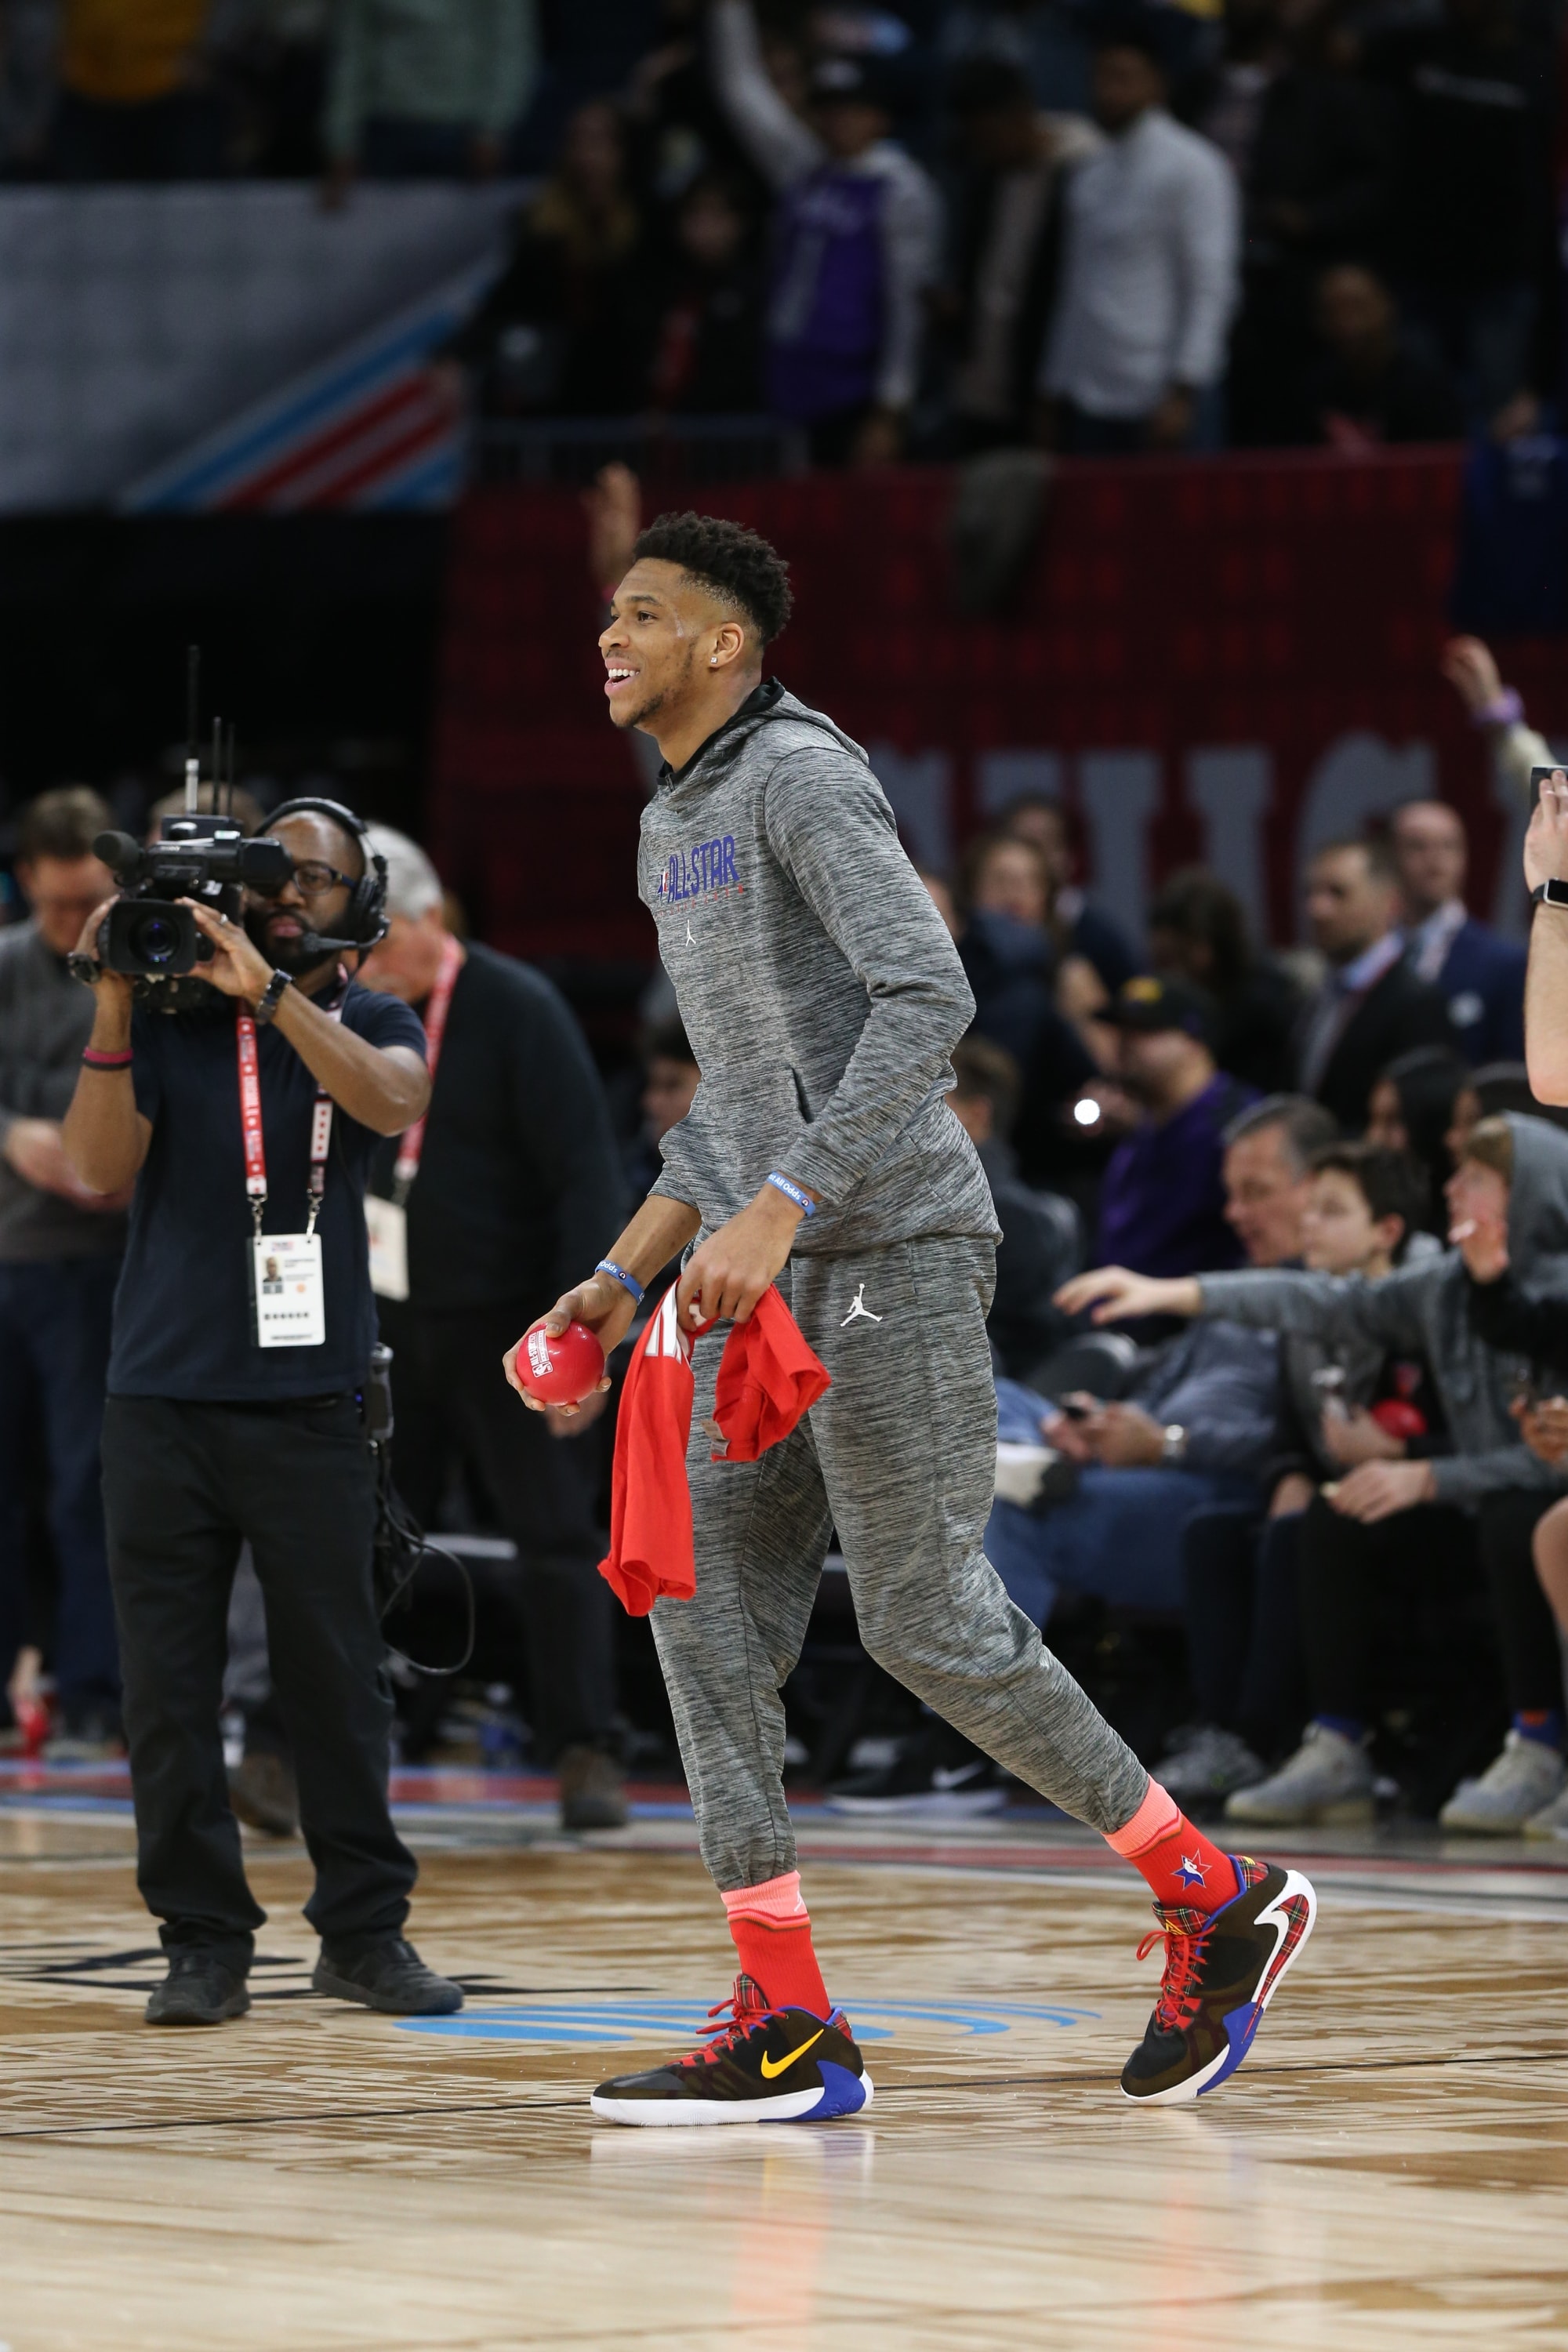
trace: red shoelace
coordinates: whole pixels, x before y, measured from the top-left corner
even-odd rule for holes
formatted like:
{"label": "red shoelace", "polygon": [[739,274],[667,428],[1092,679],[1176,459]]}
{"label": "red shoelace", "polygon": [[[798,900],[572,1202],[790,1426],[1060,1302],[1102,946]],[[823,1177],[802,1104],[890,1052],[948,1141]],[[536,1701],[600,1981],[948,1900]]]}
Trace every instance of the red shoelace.
{"label": "red shoelace", "polygon": [[1166,1948],[1163,1978],[1153,2014],[1164,2032],[1178,2032],[1192,2021],[1200,2000],[1199,1970],[1204,1948],[1212,1918],[1198,1914],[1196,1926],[1186,1925],[1195,1916],[1191,1912],[1165,1913],[1156,1905],[1157,1926],[1144,1936],[1137,1950],[1140,1962],[1163,1939]]}
{"label": "red shoelace", "polygon": [[684,2056],[676,2063],[684,2066],[716,2063],[721,2055],[746,2040],[752,2030],[773,2012],[752,1980],[743,1974],[737,1977],[728,1996],[706,2012],[710,2022],[700,2029],[705,2046]]}

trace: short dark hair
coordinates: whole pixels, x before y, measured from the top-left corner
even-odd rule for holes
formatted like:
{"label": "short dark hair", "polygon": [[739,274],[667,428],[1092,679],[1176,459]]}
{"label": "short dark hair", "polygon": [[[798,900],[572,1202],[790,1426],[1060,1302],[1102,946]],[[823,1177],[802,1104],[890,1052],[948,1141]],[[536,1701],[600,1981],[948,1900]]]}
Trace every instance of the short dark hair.
{"label": "short dark hair", "polygon": [[683,1023],[677,1017],[671,1017],[655,1024],[647,1036],[646,1055],[647,1061],[660,1058],[697,1068],[697,1058],[691,1046]]}
{"label": "short dark hair", "polygon": [[112,827],[113,818],[108,804],[95,791],[84,786],[63,786],[44,793],[26,804],[19,816],[16,854],[19,861],[29,864],[46,856],[71,862],[91,856],[96,837]]}
{"label": "short dark hair", "polygon": [[1170,877],[1155,895],[1147,911],[1147,929],[1167,930],[1184,941],[1206,945],[1211,950],[1212,964],[1208,985],[1220,995],[1236,987],[1250,970],[1253,959],[1246,914],[1238,896],[1209,870],[1192,866]]}
{"label": "short dark hair", "polygon": [[1391,843],[1385,834],[1381,836],[1367,835],[1341,837],[1322,842],[1312,850],[1309,864],[1313,865],[1326,856],[1352,852],[1360,853],[1364,858],[1369,875],[1389,885],[1398,885],[1399,875]]}
{"label": "short dark hair", "polygon": [[1163,76],[1168,77],[1171,69],[1169,37],[1152,7],[1131,6],[1112,9],[1100,16],[1090,36],[1091,52],[1096,55],[1113,49],[1131,49],[1143,56]]}
{"label": "short dark hair", "polygon": [[686,511],[660,515],[638,536],[632,551],[633,562],[646,559],[672,562],[749,621],[765,644],[773,642],[785,628],[794,606],[786,563],[773,546],[760,535],[728,519]]}
{"label": "short dark hair", "polygon": [[1411,1153],[1356,1140],[1332,1142],[1312,1152],[1310,1161],[1310,1172],[1339,1171],[1348,1176],[1361,1192],[1373,1221],[1397,1215],[1404,1230],[1400,1244],[1423,1225],[1430,1206],[1426,1171]]}
{"label": "short dark hair", "polygon": [[961,1098],[987,1100],[992,1107],[996,1131],[1004,1139],[1010,1134],[1019,1103],[1022,1083],[1018,1063],[1007,1050],[979,1035],[967,1035],[958,1043],[952,1055],[956,1082],[953,1093]]}
{"label": "short dark hair", "polygon": [[1237,1116],[1223,1130],[1222,1141],[1227,1150],[1244,1139],[1277,1129],[1282,1132],[1297,1172],[1305,1175],[1316,1150],[1339,1139],[1336,1122],[1323,1106],[1303,1096],[1280,1093],[1266,1097]]}

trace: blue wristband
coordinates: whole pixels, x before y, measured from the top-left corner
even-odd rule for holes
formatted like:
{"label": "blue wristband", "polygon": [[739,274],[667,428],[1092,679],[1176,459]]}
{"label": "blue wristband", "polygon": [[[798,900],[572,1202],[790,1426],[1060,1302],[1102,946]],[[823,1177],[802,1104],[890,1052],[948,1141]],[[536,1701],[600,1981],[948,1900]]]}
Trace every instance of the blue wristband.
{"label": "blue wristband", "polygon": [[795,1203],[807,1219],[815,1215],[818,1204],[804,1190],[780,1172],[772,1171],[767,1178],[767,1182],[776,1188]]}
{"label": "blue wristband", "polygon": [[607,1259],[598,1262],[595,1273],[604,1273],[626,1288],[637,1305],[643,1303],[645,1296],[644,1286],[638,1283],[633,1276],[616,1263]]}

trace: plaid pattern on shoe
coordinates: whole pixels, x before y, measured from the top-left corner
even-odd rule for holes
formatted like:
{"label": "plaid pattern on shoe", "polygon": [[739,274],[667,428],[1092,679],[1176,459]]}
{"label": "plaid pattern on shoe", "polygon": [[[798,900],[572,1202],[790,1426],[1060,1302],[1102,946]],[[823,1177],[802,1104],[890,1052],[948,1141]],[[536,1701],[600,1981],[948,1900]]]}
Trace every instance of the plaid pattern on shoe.
{"label": "plaid pattern on shoe", "polygon": [[1155,1904],[1156,1927],[1139,1948],[1141,1958],[1163,1937],[1167,1950],[1160,1992],[1142,2042],[1131,2055],[1121,2075],[1121,2088],[1130,2098],[1158,2103],[1188,2102],[1218,2086],[1245,2059],[1268,2001],[1311,1932],[1316,1912],[1316,1892],[1303,1874],[1234,1856],[1239,1892],[1212,1913]]}

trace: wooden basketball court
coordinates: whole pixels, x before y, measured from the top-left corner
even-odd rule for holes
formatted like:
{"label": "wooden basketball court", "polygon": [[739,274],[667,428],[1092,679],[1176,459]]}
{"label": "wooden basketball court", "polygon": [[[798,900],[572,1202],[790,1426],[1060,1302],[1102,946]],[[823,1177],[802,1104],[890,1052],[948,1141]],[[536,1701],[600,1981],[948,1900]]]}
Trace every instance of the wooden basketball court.
{"label": "wooden basketball court", "polygon": [[1185,2352],[1226,2342],[1364,2352],[1412,2347],[1568,2345],[1568,1852],[1340,1836],[1292,1842],[1324,1897],[1319,1930],[1236,2083],[1194,2108],[1142,2112],[1121,2101],[1115,2078],[1148,2013],[1158,1962],[1133,1958],[1149,1915],[1138,1884],[1097,1842],[1042,1811],[957,1827],[849,1824],[802,1807],[803,1865],[832,1985],[862,2037],[877,2093],[868,2116],[826,2126],[633,2132],[595,2123],[584,2102],[599,2076],[687,2043],[733,1965],[683,1803],[644,1804],[626,1832],[579,1842],[556,1837],[544,1802],[496,1803],[479,1781],[404,1775],[402,1821],[424,1864],[413,1933],[427,1959],[468,1982],[466,2012],[421,2025],[375,2018],[310,1996],[302,1850],[254,1845],[253,1882],[268,1910],[247,2018],[215,2032],[153,2032],[140,2021],[156,1944],[135,1895],[122,1780],[13,1773],[0,1780],[0,2000],[6,2054],[0,2096],[0,2343],[14,2352],[498,2352],[548,2346],[661,2352],[951,2352],[951,2347]]}

